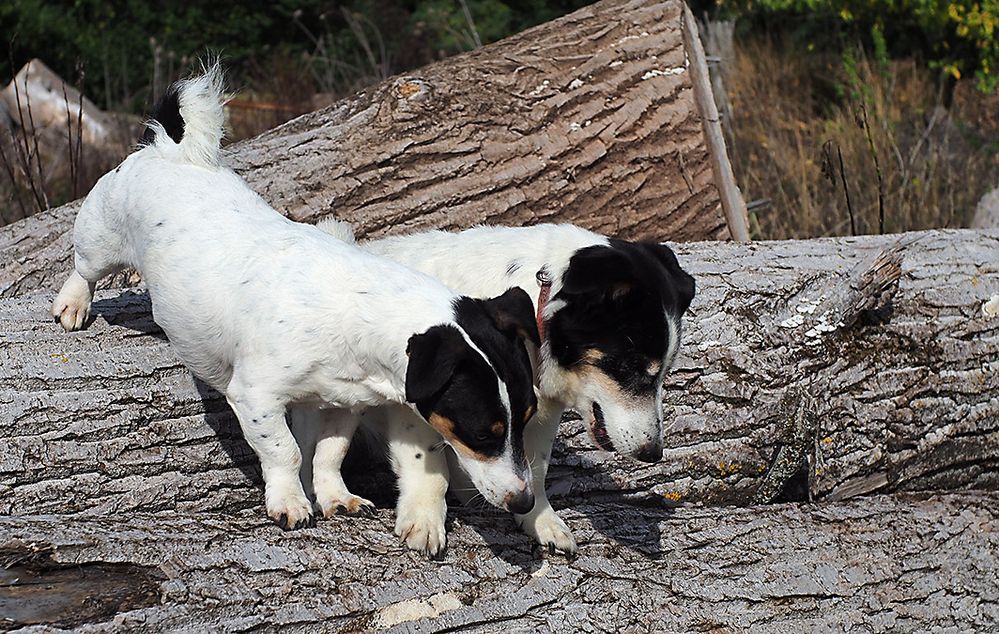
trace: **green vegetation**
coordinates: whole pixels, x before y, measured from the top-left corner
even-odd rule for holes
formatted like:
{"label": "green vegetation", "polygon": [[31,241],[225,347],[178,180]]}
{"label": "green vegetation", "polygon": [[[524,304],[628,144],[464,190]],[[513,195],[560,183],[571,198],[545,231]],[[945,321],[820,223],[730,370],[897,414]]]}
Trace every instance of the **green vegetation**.
{"label": "green vegetation", "polygon": [[37,56],[62,76],[77,83],[80,69],[85,72],[85,92],[102,107],[141,113],[169,82],[186,72],[194,59],[212,50],[222,53],[235,85],[264,85],[280,95],[293,80],[312,84],[297,89],[343,93],[380,78],[417,67],[444,56],[472,48],[548,20],[588,3],[584,0],[354,0],[343,2],[325,0],[193,0],[181,3],[150,3],[137,0],[8,0],[0,5],[0,30],[10,42],[12,70],[6,63],[0,77],[6,81],[26,60]]}
{"label": "green vegetation", "polygon": [[973,73],[982,92],[994,92],[999,85],[999,0],[718,0],[716,4],[708,3],[718,16],[740,19],[747,28],[765,26],[768,30],[793,35],[800,45],[811,51],[820,48],[842,49],[858,40],[864,41],[869,49],[880,55],[898,58],[918,57],[956,79]]}

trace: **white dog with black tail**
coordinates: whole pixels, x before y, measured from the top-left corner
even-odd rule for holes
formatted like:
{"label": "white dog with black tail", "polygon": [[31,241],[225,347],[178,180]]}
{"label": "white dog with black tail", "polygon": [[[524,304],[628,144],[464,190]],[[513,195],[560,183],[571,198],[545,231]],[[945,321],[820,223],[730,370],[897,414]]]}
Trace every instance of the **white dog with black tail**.
{"label": "white dog with black tail", "polygon": [[[432,275],[451,287],[479,298],[513,286],[532,294],[541,340],[540,354],[534,355],[539,392],[539,411],[525,431],[525,452],[533,470],[535,506],[529,513],[516,513],[516,520],[530,536],[551,549],[573,554],[577,548],[572,534],[548,502],[544,486],[554,437],[563,412],[568,408],[580,413],[594,443],[604,450],[624,453],[644,462],[659,462],[663,453],[663,429],[662,384],[677,354],[681,335],[681,317],[695,296],[695,280],[681,268],[672,250],[661,244],[610,239],[572,225],[542,225],[519,228],[481,226],[458,233],[436,231],[388,238],[361,243],[363,249]],[[353,239],[349,224],[329,220],[318,226],[335,235]],[[407,412],[392,410],[390,428],[409,425]]]}
{"label": "white dog with black tail", "polygon": [[[148,287],[154,317],[189,370],[227,397],[247,441],[261,461],[267,514],[286,530],[313,524],[315,511],[300,482],[301,453],[285,420],[290,405],[322,407],[313,465],[316,504],[323,514],[360,510],[364,501],[347,491],[338,469],[357,421],[346,409],[402,403],[412,425],[393,426],[388,436],[400,445],[425,446],[427,434],[450,445],[484,497],[495,505],[523,514],[533,507],[530,470],[522,450],[524,424],[537,405],[524,338],[537,339],[530,298],[522,289],[512,289],[485,300],[460,296],[435,279],[281,216],[220,161],[223,109],[221,73],[216,65],[200,76],[175,85],[161,103],[143,145],[98,182],[81,207],[74,231],[75,269],[57,296],[51,312],[68,332],[85,326],[97,281],[128,266],[139,269]],[[396,530],[411,535],[433,522],[414,512]]]}

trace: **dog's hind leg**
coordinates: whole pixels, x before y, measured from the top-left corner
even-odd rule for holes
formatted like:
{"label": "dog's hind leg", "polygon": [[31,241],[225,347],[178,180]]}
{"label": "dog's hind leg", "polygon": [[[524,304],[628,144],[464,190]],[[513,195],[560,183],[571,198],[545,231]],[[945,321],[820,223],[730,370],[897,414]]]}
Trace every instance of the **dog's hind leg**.
{"label": "dog's hind leg", "polygon": [[525,455],[532,469],[532,487],[535,497],[535,504],[531,511],[524,515],[515,515],[515,519],[522,529],[540,544],[548,547],[550,551],[559,551],[570,555],[576,552],[577,546],[571,531],[557,515],[547,499],[545,483],[550,460],[552,445],[556,434],[563,410],[559,404],[547,399],[540,399],[538,412],[524,429],[524,443]]}
{"label": "dog's hind leg", "polygon": [[410,549],[421,551],[434,558],[439,557],[443,553],[446,543],[445,523],[447,510],[445,498],[449,481],[449,474],[445,449],[441,445],[441,436],[413,411],[403,406],[391,406],[386,408],[389,414],[386,429],[392,466],[398,478],[399,493],[395,532]]}
{"label": "dog's hind leg", "polygon": [[325,518],[337,514],[353,514],[372,515],[374,511],[374,504],[368,500],[352,494],[347,488],[342,477],[341,468],[352,438],[359,423],[358,415],[344,409],[324,409],[319,411],[320,419],[316,435],[315,450],[313,460],[313,486],[315,493],[316,503]]}
{"label": "dog's hind leg", "polygon": [[286,422],[285,413],[285,403],[273,396],[254,390],[250,382],[237,373],[226,388],[226,397],[237,417],[246,441],[255,452],[260,460],[265,487],[265,501],[268,515],[286,531],[314,525],[312,505],[304,493],[299,477],[299,470],[302,459],[300,450]]}
{"label": "dog's hind leg", "polygon": [[312,404],[290,404],[287,413],[287,420],[292,433],[300,449],[303,461],[299,473],[303,489],[309,499],[315,501],[315,493],[313,483],[313,462],[318,436],[322,421],[322,416],[319,409]]}

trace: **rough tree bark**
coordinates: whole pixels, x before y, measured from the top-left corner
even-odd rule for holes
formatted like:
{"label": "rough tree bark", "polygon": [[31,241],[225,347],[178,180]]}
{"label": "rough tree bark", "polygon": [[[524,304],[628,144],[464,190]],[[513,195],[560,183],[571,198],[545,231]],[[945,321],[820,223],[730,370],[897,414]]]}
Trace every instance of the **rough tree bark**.
{"label": "rough tree bark", "polygon": [[[66,336],[47,317],[52,295],[69,267],[71,205],[0,230],[0,296],[0,313],[0,620],[0,629],[38,622],[120,631],[291,629],[445,631],[472,628],[642,630],[994,629],[999,621],[997,493],[963,491],[922,498],[921,490],[989,488],[999,485],[999,324],[993,307],[999,303],[999,233],[962,231],[785,243],[676,245],[681,262],[697,277],[699,292],[685,326],[686,347],[667,385],[667,457],[658,465],[643,465],[593,450],[576,422],[566,422],[550,479],[552,496],[582,545],[578,559],[542,558],[499,512],[456,510],[444,563],[430,563],[395,544],[390,509],[371,519],[335,518],[305,531],[283,534],[264,518],[257,465],[221,396],[193,381],[153,323],[142,291],[101,291],[90,329]],[[495,45],[399,78],[231,149],[230,160],[261,194],[285,213],[310,221],[332,212],[358,224],[363,234],[480,222],[574,221],[626,237],[714,238],[727,236],[685,53],[681,5],[613,0]],[[351,483],[358,492],[388,506],[392,480],[381,473]],[[821,500],[817,505],[728,506],[778,500]]]}
{"label": "rough tree bark", "polygon": [[[722,239],[730,236],[715,182],[734,183],[721,146],[707,144],[690,65],[703,66],[701,48],[685,45],[684,5],[677,0],[607,0],[486,47],[426,67],[410,76],[391,79],[322,110],[298,118],[260,136],[228,148],[228,162],[274,207],[296,219],[313,222],[331,213],[356,224],[359,235],[375,236],[426,228],[463,228],[480,222],[522,224],[550,221],[572,222],[624,238],[689,240]],[[0,229],[0,296],[8,297],[56,285],[54,279],[70,268],[70,230],[77,207],[69,205]]]}
{"label": "rough tree bark", "polygon": [[[747,244],[703,243],[676,246],[681,262],[696,276],[699,291],[686,321],[682,354],[667,384],[667,454],[661,464],[645,465],[594,450],[577,425],[569,422],[556,449],[550,484],[555,498],[594,500],[626,493],[634,497],[736,505],[776,499],[843,498],[873,491],[992,488],[999,482],[999,320],[981,307],[999,293],[999,233],[935,231],[907,235]],[[85,332],[65,334],[48,320],[49,294],[0,301],[0,513],[215,511],[260,507],[254,460],[221,396],[195,383],[173,354],[152,321],[146,295],[135,291],[104,291],[93,308],[97,318]]]}
{"label": "rough tree bark", "polygon": [[402,549],[391,535],[391,518],[335,518],[303,531],[285,534],[253,512],[222,516],[198,514],[110,515],[103,517],[43,516],[0,518],[0,563],[10,567],[2,575],[20,580],[0,589],[0,603],[13,623],[54,622],[64,626],[88,625],[85,631],[326,631],[330,632],[583,631],[821,632],[826,631],[993,631],[999,621],[999,591],[994,556],[999,550],[999,494],[981,492],[921,498],[910,495],[872,497],[819,505],[780,505],[746,509],[650,508],[616,505],[585,505],[564,514],[581,543],[576,560],[540,556],[507,518],[464,512],[450,529],[450,550],[439,564]]}

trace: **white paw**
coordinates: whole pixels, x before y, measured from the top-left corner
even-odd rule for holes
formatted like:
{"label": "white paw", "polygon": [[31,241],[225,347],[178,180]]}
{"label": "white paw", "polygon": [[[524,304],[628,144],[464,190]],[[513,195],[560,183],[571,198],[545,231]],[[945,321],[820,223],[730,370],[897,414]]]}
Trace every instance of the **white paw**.
{"label": "white paw", "polygon": [[283,530],[292,530],[315,526],[315,519],[312,504],[304,494],[284,492],[280,493],[268,485],[265,496],[267,512],[270,518],[278,524]]}
{"label": "white paw", "polygon": [[557,515],[550,506],[537,514],[529,514],[525,516],[516,516],[518,522],[523,530],[540,544],[548,548],[550,552],[560,552],[569,555],[575,554],[577,550],[576,542],[571,532],[564,522]]}
{"label": "white paw", "polygon": [[62,326],[66,332],[81,330],[90,313],[91,299],[89,292],[81,293],[67,283],[54,301],[52,309],[52,315]]}
{"label": "white paw", "polygon": [[373,517],[376,511],[375,506],[372,502],[366,499],[352,494],[344,490],[330,493],[317,492],[316,503],[326,519],[336,515],[361,515],[367,517]]}
{"label": "white paw", "polygon": [[410,549],[423,552],[432,558],[437,558],[442,555],[446,545],[446,535],[445,524],[447,507],[442,495],[432,499],[424,497],[403,502],[401,497],[397,509],[397,518],[394,532]]}

